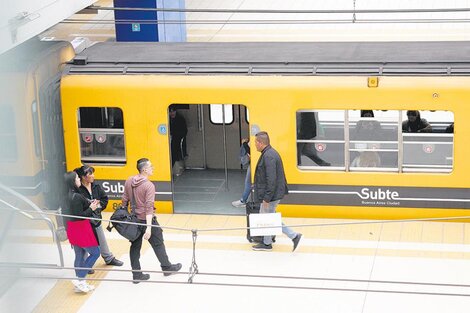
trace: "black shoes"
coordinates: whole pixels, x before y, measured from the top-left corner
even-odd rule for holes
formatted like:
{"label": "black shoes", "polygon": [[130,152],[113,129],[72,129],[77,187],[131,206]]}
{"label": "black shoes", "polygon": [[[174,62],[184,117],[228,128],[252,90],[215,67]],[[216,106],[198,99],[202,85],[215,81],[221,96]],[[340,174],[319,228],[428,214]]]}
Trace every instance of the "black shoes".
{"label": "black shoes", "polygon": [[150,275],[149,274],[145,274],[141,273],[138,275],[134,275],[133,282],[135,284],[137,284],[141,282],[141,281],[145,281],[150,279]]}
{"label": "black shoes", "polygon": [[166,268],[162,268],[164,276],[168,276],[173,274],[177,272],[182,268],[182,264],[180,263],[176,263],[178,264],[173,264],[170,266]]}
{"label": "black shoes", "polygon": [[291,251],[295,251],[299,243],[302,236],[301,232],[300,234],[299,232],[296,237],[292,239],[293,243],[293,250]]}
{"label": "black shoes", "polygon": [[92,269],[88,271],[88,274],[91,275],[95,273],[96,272]]}
{"label": "black shoes", "polygon": [[252,246],[252,249],[256,251],[272,251],[272,246],[271,244],[267,245],[262,242],[256,245]]}
{"label": "black shoes", "polygon": [[116,266],[122,266],[124,263],[121,261],[115,258],[114,257],[111,261],[106,263],[107,265]]}

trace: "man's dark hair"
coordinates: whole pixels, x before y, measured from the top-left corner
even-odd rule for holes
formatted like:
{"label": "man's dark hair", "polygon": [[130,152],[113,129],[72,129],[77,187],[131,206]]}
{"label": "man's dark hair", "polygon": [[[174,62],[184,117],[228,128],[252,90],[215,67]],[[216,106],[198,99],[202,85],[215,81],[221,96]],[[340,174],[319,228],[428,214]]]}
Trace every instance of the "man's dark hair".
{"label": "man's dark hair", "polygon": [[140,174],[142,171],[145,167],[149,161],[150,160],[146,158],[142,158],[137,161],[137,168]]}
{"label": "man's dark hair", "polygon": [[265,131],[260,131],[262,132],[258,132],[255,136],[257,141],[265,145],[270,145],[270,141],[268,133]]}

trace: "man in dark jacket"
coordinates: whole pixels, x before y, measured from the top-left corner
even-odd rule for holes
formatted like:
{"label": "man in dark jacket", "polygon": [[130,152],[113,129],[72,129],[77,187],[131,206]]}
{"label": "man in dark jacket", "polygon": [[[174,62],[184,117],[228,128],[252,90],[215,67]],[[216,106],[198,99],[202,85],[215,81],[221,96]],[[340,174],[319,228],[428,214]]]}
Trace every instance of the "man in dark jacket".
{"label": "man in dark jacket", "polygon": [[407,113],[407,117],[408,119],[402,123],[402,132],[409,133],[428,133],[432,132],[432,127],[426,120],[426,119],[420,117],[420,112],[416,110],[408,110]]}
{"label": "man in dark jacket", "polygon": [[[256,166],[254,178],[254,193],[255,201],[260,202],[260,213],[274,213],[280,201],[288,191],[285,174],[281,158],[277,151],[270,146],[270,141],[268,133],[263,131],[256,134],[255,144],[257,151],[261,152],[261,155]],[[302,234],[296,232],[282,224],[282,232],[288,236],[293,242],[293,251],[296,249],[301,238]],[[272,251],[272,236],[263,236],[263,242],[253,246],[253,250],[260,251]]]}
{"label": "man in dark jacket", "polygon": [[170,106],[169,110],[170,118],[170,127],[171,143],[171,147],[172,167],[176,161],[182,161],[187,156],[186,145],[187,125],[184,117],[177,112],[175,107]]}

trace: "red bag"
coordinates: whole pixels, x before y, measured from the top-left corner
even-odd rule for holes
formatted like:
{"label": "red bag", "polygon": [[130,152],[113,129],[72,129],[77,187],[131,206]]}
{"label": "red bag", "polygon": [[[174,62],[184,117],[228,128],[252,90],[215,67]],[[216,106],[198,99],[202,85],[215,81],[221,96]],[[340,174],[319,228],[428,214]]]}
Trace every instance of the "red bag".
{"label": "red bag", "polygon": [[81,220],[77,221],[67,221],[67,234],[70,244],[73,245],[84,248],[87,247],[94,247],[98,245],[95,235],[93,231],[89,220]]}

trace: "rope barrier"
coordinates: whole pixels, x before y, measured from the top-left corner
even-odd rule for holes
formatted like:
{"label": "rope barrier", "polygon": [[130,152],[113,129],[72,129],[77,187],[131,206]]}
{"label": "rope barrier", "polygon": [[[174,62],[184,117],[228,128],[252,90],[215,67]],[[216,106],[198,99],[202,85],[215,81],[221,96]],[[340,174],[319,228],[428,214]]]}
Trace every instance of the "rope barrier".
{"label": "rope barrier", "polygon": [[[183,231],[190,231],[192,235],[192,258],[190,267],[188,272],[177,272],[174,274],[188,274],[188,280],[184,283],[180,282],[158,281],[145,281],[152,283],[172,283],[202,285],[223,286],[250,287],[279,288],[313,290],[363,292],[388,293],[449,296],[463,296],[468,297],[470,294],[462,293],[415,292],[407,291],[368,289],[311,287],[297,286],[273,285],[243,284],[194,282],[195,275],[206,276],[216,276],[274,279],[309,280],[343,282],[391,284],[431,286],[450,287],[461,287],[470,288],[470,285],[464,284],[451,284],[429,283],[397,281],[390,281],[331,278],[266,275],[237,274],[221,273],[200,272],[196,260],[196,245],[199,232],[229,231],[238,230],[273,228],[273,226],[259,227],[210,228],[202,229],[193,229],[155,225],[150,225],[150,227],[158,227],[162,229],[167,229]],[[444,221],[470,219],[470,216],[454,216],[449,217],[410,219],[366,221],[334,223],[312,224],[303,224],[289,225],[289,227],[318,227],[341,226],[372,224],[438,221]],[[45,211],[41,212],[24,210],[14,210],[20,212],[52,215],[58,217],[67,217],[92,220],[98,221],[129,224],[143,226],[139,223],[118,221],[114,221],[90,217],[84,217],[58,213],[51,211]],[[14,265],[17,267],[29,268],[70,269],[83,269],[90,270],[90,268],[60,267],[56,266],[52,267],[45,266],[23,265]],[[87,278],[87,280],[94,281],[105,281],[128,282],[133,280]],[[93,268],[94,270],[116,272],[133,272],[130,270]],[[162,271],[148,270],[149,273],[165,273]],[[20,276],[24,278],[43,278],[45,277],[24,276]],[[6,208],[2,207],[3,210],[11,210],[11,208]],[[76,279],[74,278],[55,278],[58,279]],[[0,267],[5,267],[5,264],[0,263]]]}
{"label": "rope barrier", "polygon": [[[457,293],[435,292],[413,291],[378,289],[343,288],[324,287],[302,286],[274,285],[252,284],[239,284],[225,283],[203,282],[192,282],[192,283],[176,281],[146,280],[141,283],[161,283],[165,284],[196,285],[212,286],[235,287],[269,288],[278,289],[314,290],[327,291],[356,292],[363,292],[400,294],[415,295],[438,296],[469,297],[470,297],[470,293]],[[72,280],[77,278],[75,277],[49,277],[29,275],[20,276],[24,279],[44,279],[67,280]],[[121,279],[97,278],[87,278],[87,280],[92,281],[119,282],[132,282],[132,280]],[[8,274],[3,277],[17,277]]]}
{"label": "rope barrier", "polygon": [[[470,215],[468,216],[454,216],[430,218],[406,219],[380,220],[368,220],[352,222],[329,223],[307,224],[297,224],[285,225],[290,228],[307,227],[315,227],[338,226],[363,225],[372,224],[399,223],[416,222],[439,221],[444,221],[463,220],[470,219]],[[65,214],[54,211],[44,211],[40,213],[43,214],[61,217],[66,217],[80,219],[85,219],[97,221],[119,223],[141,226],[145,224],[131,222],[108,220],[110,219],[103,219]],[[257,229],[276,228],[276,226],[259,226],[255,227],[242,227],[220,228],[206,228],[196,229],[197,232],[208,232],[229,231],[240,230]],[[194,228],[185,228],[168,226],[154,225],[150,225],[150,227],[172,230],[193,232]],[[40,214],[39,212],[31,210],[21,210],[21,212]],[[11,210],[7,208],[0,207],[0,210]]]}
{"label": "rope barrier", "polygon": [[[336,282],[359,283],[391,284],[398,285],[413,285],[422,286],[443,287],[447,287],[470,288],[470,284],[460,284],[440,283],[426,282],[404,281],[383,280],[361,279],[341,278],[319,277],[297,276],[272,275],[252,274],[202,272],[198,272],[199,276],[210,276],[233,277],[247,278],[270,279],[301,280],[324,281]],[[58,270],[90,270],[110,272],[127,272],[132,273],[132,269],[100,268],[66,267],[48,266],[41,265],[18,264],[0,263],[0,267],[11,268],[32,268]],[[145,270],[145,272],[150,273],[163,274],[165,271]],[[191,272],[178,271],[171,275],[184,274],[190,274]],[[97,281],[103,278],[96,278]],[[188,281],[189,284],[194,283]]]}

